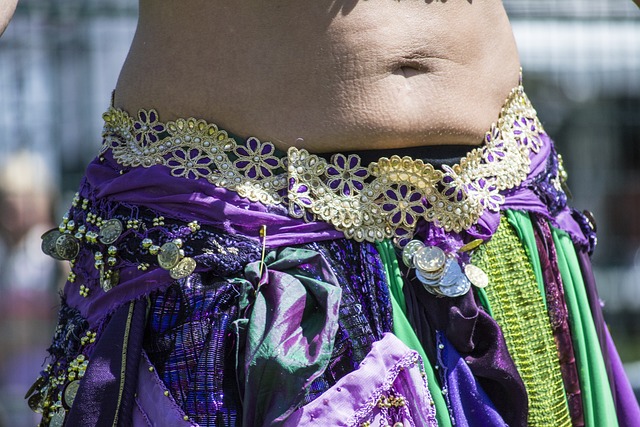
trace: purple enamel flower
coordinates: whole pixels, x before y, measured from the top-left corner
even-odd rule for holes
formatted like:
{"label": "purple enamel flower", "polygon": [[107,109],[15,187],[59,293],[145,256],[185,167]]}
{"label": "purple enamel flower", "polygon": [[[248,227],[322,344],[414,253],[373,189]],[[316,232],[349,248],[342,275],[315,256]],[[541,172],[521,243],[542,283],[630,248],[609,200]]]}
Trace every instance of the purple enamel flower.
{"label": "purple enamel flower", "polygon": [[406,185],[400,185],[399,187],[388,189],[385,193],[386,196],[382,205],[382,209],[387,213],[390,224],[394,226],[399,226],[403,225],[409,228],[414,227],[418,217],[425,213],[425,207],[422,201],[422,194]]}
{"label": "purple enamel flower", "polygon": [[195,179],[208,176],[211,172],[209,168],[210,159],[198,149],[190,149],[179,149],[174,151],[171,158],[167,161],[167,165],[171,168],[172,175],[178,177],[184,177],[190,179]]}
{"label": "purple enamel flower", "polygon": [[158,123],[158,116],[155,110],[144,111],[146,110],[140,110],[138,114],[138,120],[134,121],[133,128],[135,137],[137,142],[143,145],[153,144],[159,141],[158,134],[165,131],[165,127],[163,123]]}
{"label": "purple enamel flower", "polygon": [[341,194],[345,196],[352,196],[356,190],[361,191],[364,187],[364,181],[368,175],[367,169],[360,166],[360,158],[355,155],[350,155],[346,157],[342,154],[335,154],[331,163],[327,168],[326,173],[328,178],[326,183],[332,190],[336,190]]}
{"label": "purple enamel flower", "polygon": [[268,143],[262,144],[257,138],[249,137],[244,146],[237,146],[234,151],[238,158],[233,164],[238,170],[243,171],[248,178],[253,179],[261,179],[270,177],[274,174],[274,170],[280,166],[280,160],[273,155],[275,148],[272,144]]}
{"label": "purple enamel flower", "polygon": [[513,129],[514,135],[520,140],[522,144],[528,147],[535,152],[538,152],[543,143],[540,137],[538,128],[534,119],[522,117],[515,121],[514,120]]}

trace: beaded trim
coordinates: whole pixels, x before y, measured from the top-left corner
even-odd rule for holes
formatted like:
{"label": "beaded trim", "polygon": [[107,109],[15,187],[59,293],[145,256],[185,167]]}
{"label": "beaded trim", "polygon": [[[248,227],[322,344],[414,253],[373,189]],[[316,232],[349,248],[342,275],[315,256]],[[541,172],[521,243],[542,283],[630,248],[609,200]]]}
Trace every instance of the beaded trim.
{"label": "beaded trim", "polygon": [[529,171],[531,152],[538,152],[543,143],[540,136],[544,131],[523,88],[520,84],[512,90],[502,109],[498,120],[485,135],[484,144],[474,149],[456,165],[439,170],[420,160],[398,156],[384,157],[364,168],[358,155],[336,154],[328,161],[303,149],[290,147],[286,157],[277,157],[274,145],[251,136],[241,145],[216,125],[195,118],[181,119],[164,123],[159,121],[156,110],[140,110],[136,119],[120,109],[111,108],[104,114],[103,151],[111,150],[115,160],[123,167],[147,167],[162,165],[169,168],[173,176],[191,179],[205,179],[214,185],[236,192],[241,196],[266,205],[287,204],[291,217],[330,222],[348,238],[372,242],[394,237],[405,241],[413,235],[418,219],[422,218],[451,231],[460,232],[475,224],[485,210],[498,211],[505,199],[501,192],[515,187],[525,179]]}

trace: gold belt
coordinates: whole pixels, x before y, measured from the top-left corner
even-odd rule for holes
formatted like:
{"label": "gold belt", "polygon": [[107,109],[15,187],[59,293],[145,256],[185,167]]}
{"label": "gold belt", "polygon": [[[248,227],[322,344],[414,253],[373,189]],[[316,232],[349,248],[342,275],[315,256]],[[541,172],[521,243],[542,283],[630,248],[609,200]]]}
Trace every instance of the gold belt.
{"label": "gold belt", "polygon": [[529,174],[531,152],[538,152],[543,143],[540,136],[544,131],[523,88],[520,84],[508,95],[497,121],[485,135],[484,144],[470,151],[458,164],[437,169],[421,160],[398,156],[384,157],[364,168],[358,155],[336,154],[328,161],[303,149],[290,147],[286,156],[277,157],[274,145],[251,136],[242,145],[215,125],[196,118],[179,119],[165,123],[159,121],[156,110],[140,110],[136,119],[120,109],[111,108],[103,115],[105,122],[103,151],[111,150],[115,160],[123,167],[168,167],[173,176],[189,179],[205,179],[212,184],[236,192],[241,196],[266,205],[286,204],[291,216],[309,221],[321,220],[330,223],[348,238],[373,242],[387,238],[408,239],[414,234],[417,221],[423,219],[450,231],[460,232],[475,224],[485,210],[497,211],[504,202],[502,191],[518,186]]}

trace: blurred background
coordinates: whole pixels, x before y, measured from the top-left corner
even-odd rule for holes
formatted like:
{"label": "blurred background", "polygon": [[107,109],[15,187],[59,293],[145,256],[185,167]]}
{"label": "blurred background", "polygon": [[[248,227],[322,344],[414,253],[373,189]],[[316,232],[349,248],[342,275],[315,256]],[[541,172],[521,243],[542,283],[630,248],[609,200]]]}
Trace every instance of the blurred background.
{"label": "blurred background", "polygon": [[[40,253],[40,235],[60,218],[68,206],[85,167],[100,147],[101,115],[108,107],[111,93],[135,29],[137,2],[133,0],[21,0],[14,19],[0,41],[0,426],[33,426],[36,422],[22,398],[40,370],[55,323],[57,296],[65,276],[64,267]],[[593,261],[607,320],[633,385],[640,392],[640,10],[629,0],[504,0],[519,46],[524,72],[524,83],[544,125],[564,157],[573,196],[572,206],[592,211],[597,221],[599,241]]]}

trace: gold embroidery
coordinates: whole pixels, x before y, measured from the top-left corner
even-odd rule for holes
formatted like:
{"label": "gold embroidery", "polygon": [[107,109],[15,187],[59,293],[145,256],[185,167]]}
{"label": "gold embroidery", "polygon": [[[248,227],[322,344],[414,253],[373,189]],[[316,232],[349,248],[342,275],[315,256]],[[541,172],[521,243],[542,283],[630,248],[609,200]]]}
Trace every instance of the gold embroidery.
{"label": "gold embroidery", "polygon": [[274,145],[251,137],[241,145],[215,125],[193,118],[161,123],[155,110],[139,110],[137,120],[121,110],[110,108],[103,116],[105,121],[103,151],[111,149],[115,160],[122,166],[129,167],[162,165],[169,168],[173,176],[191,179],[207,179],[210,183],[237,192],[240,196],[268,205],[287,204],[291,217],[330,222],[348,238],[373,242],[388,238],[406,241],[411,238],[420,217],[449,231],[460,232],[475,224],[485,210],[497,211],[504,201],[503,191],[519,185],[529,173],[531,152],[538,152],[544,141],[539,137],[543,130],[522,86],[518,86],[512,90],[503,107],[498,120],[485,135],[484,144],[470,151],[458,164],[438,170],[420,160],[396,156],[380,159],[363,168],[359,156],[336,154],[328,161],[303,149],[290,147],[285,158],[276,157]]}

